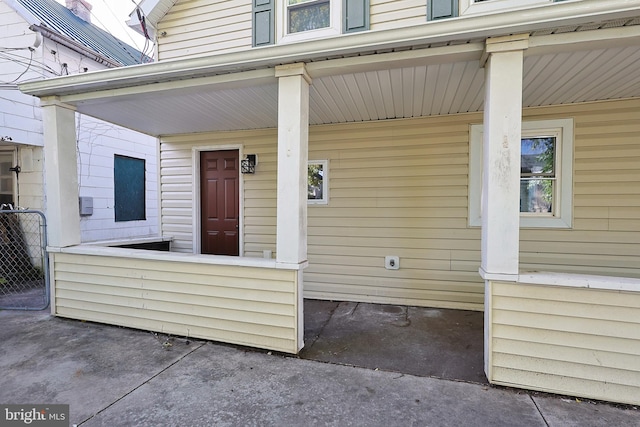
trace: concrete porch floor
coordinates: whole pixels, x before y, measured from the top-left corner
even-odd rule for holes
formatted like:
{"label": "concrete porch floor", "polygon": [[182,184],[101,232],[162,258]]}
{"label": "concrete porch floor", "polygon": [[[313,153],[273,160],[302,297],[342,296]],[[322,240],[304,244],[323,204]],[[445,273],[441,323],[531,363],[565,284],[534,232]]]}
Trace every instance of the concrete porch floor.
{"label": "concrete porch floor", "polygon": [[472,311],[333,301],[305,300],[305,347],[300,354],[300,358],[311,360],[421,376],[487,384],[483,368],[483,312]]}

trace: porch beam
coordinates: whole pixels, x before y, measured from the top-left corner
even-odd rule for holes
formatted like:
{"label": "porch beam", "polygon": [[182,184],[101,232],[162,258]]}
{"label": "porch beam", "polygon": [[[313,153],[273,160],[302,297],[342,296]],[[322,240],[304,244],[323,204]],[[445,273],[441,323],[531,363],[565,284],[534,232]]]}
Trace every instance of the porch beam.
{"label": "porch beam", "polygon": [[528,44],[528,34],[518,36],[511,36],[488,39],[486,45],[485,93],[483,147],[483,157],[481,259],[480,273],[485,280],[500,280],[517,281],[519,264],[519,220],[520,150],[522,105],[523,53]]}
{"label": "porch beam", "polygon": [[75,109],[71,106],[61,103],[55,98],[43,99],[41,103],[43,124],[45,167],[45,188],[47,219],[47,227],[48,245],[54,247],[66,247],[81,243],[79,206],[78,171],[76,136]]}
{"label": "porch beam", "polygon": [[277,236],[276,259],[278,263],[299,265],[307,262],[307,180],[309,105],[309,87],[311,80],[303,63],[275,67],[275,74],[278,79],[278,152],[277,175]]}

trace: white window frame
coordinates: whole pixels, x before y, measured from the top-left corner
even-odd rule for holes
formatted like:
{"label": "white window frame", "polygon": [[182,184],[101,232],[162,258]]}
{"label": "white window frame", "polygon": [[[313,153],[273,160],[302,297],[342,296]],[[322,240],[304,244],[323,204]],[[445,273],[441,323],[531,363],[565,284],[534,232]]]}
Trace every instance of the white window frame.
{"label": "white window frame", "polygon": [[288,25],[287,0],[277,0],[276,29],[277,38],[276,42],[280,44],[289,43],[319,38],[325,38],[341,34],[342,24],[341,18],[342,14],[342,0],[330,0],[330,23],[329,27],[318,29],[287,34]]}
{"label": "white window frame", "polygon": [[[535,213],[520,213],[520,227],[525,228],[572,228],[573,172],[573,164],[574,126],[573,119],[555,119],[557,120],[527,121],[522,123],[522,137],[552,136],[556,137],[556,181],[552,215]],[[469,194],[469,205],[468,210],[470,226],[481,226],[482,174],[483,144],[483,124],[473,124],[470,130]]]}
{"label": "white window frame", "polygon": [[460,8],[460,16],[472,14],[483,14],[510,9],[520,9],[528,7],[554,3],[554,0],[492,0],[480,2],[476,2],[475,0],[460,0],[459,6]]}
{"label": "white window frame", "polygon": [[329,184],[328,186],[329,178],[329,160],[308,160],[308,166],[314,164],[318,164],[322,165],[323,174],[322,187],[322,199],[307,199],[307,203],[310,205],[327,205],[329,200]]}

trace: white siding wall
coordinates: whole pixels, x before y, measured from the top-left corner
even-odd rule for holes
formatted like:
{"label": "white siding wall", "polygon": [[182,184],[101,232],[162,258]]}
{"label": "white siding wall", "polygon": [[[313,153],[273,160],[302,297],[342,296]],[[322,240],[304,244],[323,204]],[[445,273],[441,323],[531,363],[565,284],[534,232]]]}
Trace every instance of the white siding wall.
{"label": "white siding wall", "polygon": [[231,52],[251,48],[252,44],[251,28],[252,24],[251,13],[252,7],[250,2],[242,0],[179,0],[176,4],[158,24],[158,51],[159,59],[163,60],[181,57],[188,57],[214,53]]}
{"label": "white siding wall", "polygon": [[[252,49],[252,31],[251,2],[239,0],[179,0],[158,24],[158,51],[160,60],[172,59],[223,53]],[[370,31],[401,28],[426,22],[426,0],[370,0]]]}
{"label": "white siding wall", "polygon": [[[483,290],[477,272],[479,261],[479,230],[467,228],[468,117],[449,116],[408,120],[394,120],[314,128],[310,134],[310,159],[329,159],[329,204],[309,207],[309,267],[305,272],[305,293],[311,297],[442,307],[480,309]],[[384,258],[389,255],[400,256],[400,270],[384,269]]]}
{"label": "white siding wall", "polygon": [[426,22],[426,6],[427,2],[424,0],[370,0],[370,9],[371,13],[370,20],[370,31],[398,28],[402,28],[411,25],[422,24]]}
{"label": "white siding wall", "polygon": [[[81,224],[83,241],[89,241],[140,237],[159,234],[157,184],[157,140],[153,138],[84,116],[77,115],[80,196],[94,196],[94,215],[82,218]],[[91,60],[49,39],[43,39],[40,45],[31,52],[27,47],[32,46],[36,36],[28,28],[28,23],[17,13],[3,2],[0,2],[0,45],[21,49],[6,52],[0,60],[0,81],[5,82],[21,81],[105,69],[105,65]],[[21,93],[15,86],[10,88],[3,86],[0,90],[0,136],[11,136],[11,150],[17,150],[17,159],[22,169],[16,190],[19,206],[47,211],[44,195],[44,181],[43,136],[42,121],[38,99]],[[145,159],[147,163],[147,221],[115,223],[113,209],[113,154],[121,154]]]}
{"label": "white siding wall", "polygon": [[[483,120],[478,113],[451,116],[320,126],[310,128],[309,160],[329,160],[330,204],[309,206],[309,266],[304,272],[306,297],[474,309],[481,309],[483,304],[483,284],[478,274],[480,258],[480,228],[467,226],[469,125]],[[573,117],[575,122],[574,228],[569,230],[555,229],[524,229],[521,234],[521,268],[525,269],[640,277],[640,222],[640,147],[634,138],[640,131],[637,112],[640,108],[640,99],[526,110],[524,116],[528,120]],[[244,255],[261,257],[263,249],[275,251],[276,179],[276,130],[269,130],[176,136],[163,140],[161,154],[163,235],[176,237],[176,250],[191,252],[193,247],[192,147],[197,146],[242,145],[244,153],[257,153],[259,161],[255,175],[244,175]],[[400,256],[400,271],[386,270],[383,265],[386,254]]]}
{"label": "white siding wall", "polygon": [[594,103],[572,106],[540,108],[526,111],[525,120],[538,120],[554,118],[573,117],[575,127],[573,229],[533,229],[521,231],[521,270],[551,271],[606,275],[640,278],[640,184],[640,145],[637,137],[640,133],[640,99],[635,100]]}
{"label": "white siding wall", "polygon": [[491,381],[498,384],[632,404],[640,404],[640,293],[598,290],[592,289],[493,282],[491,286],[492,310],[490,316],[492,320],[491,337]]}
{"label": "white siding wall", "polygon": [[[468,118],[447,117],[311,127],[309,160],[329,160],[330,203],[326,206],[310,205],[308,215],[309,267],[304,271],[305,297],[394,303],[429,306],[482,309],[483,285],[477,273],[479,262],[479,229],[467,229],[467,209]],[[257,153],[259,162],[254,175],[244,175],[244,256],[262,257],[262,250],[275,251],[276,195],[276,130],[179,136],[163,139],[161,147],[162,202],[163,235],[174,237],[174,249],[190,253],[193,246],[192,146],[242,144],[244,153]],[[400,256],[401,270],[392,271],[384,269],[384,258],[387,254]]]}
{"label": "white siding wall", "polygon": [[297,353],[300,348],[298,325],[298,272],[294,270],[212,264],[211,257],[183,256],[179,254],[146,254],[142,251],[118,249],[76,247],[69,253],[52,253],[52,267],[55,283],[54,302],[55,314],[60,316],[150,330],[170,334],[207,339],[292,353]]}
{"label": "white siding wall", "polygon": [[[19,77],[21,81],[31,79],[35,79],[42,75],[41,66],[43,61],[41,48],[32,52],[27,49],[35,43],[36,35],[28,29],[28,25],[15,11],[3,2],[0,2],[0,42],[2,47],[11,47],[11,50],[4,51],[0,61],[0,80],[3,84],[0,88],[0,137],[10,136],[14,143],[37,145],[42,145],[41,126],[37,98],[23,95],[12,83]],[[33,66],[27,70],[25,64],[31,61]]]}
{"label": "white siding wall", "polygon": [[[78,115],[76,119],[79,142],[79,176],[80,196],[93,197],[94,214],[90,216],[81,216],[82,241],[95,241],[113,239],[121,239],[159,235],[158,198],[157,140],[130,130],[96,120],[90,117]],[[146,220],[115,222],[114,197],[114,158],[116,154],[145,160],[146,216]]]}

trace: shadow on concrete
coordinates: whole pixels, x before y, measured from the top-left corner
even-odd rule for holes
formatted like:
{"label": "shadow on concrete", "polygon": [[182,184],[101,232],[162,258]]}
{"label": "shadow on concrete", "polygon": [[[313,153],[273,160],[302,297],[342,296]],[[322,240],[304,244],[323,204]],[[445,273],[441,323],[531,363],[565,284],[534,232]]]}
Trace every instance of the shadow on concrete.
{"label": "shadow on concrete", "polygon": [[301,358],[311,360],[389,371],[426,377],[431,377],[487,384],[483,368],[483,312],[472,311],[333,301],[305,300],[305,347],[300,354]]}

